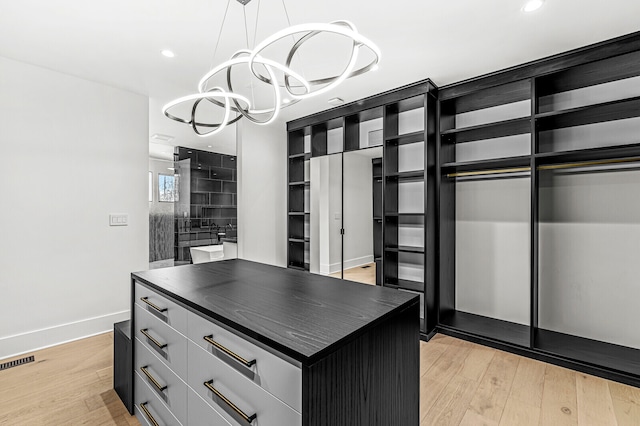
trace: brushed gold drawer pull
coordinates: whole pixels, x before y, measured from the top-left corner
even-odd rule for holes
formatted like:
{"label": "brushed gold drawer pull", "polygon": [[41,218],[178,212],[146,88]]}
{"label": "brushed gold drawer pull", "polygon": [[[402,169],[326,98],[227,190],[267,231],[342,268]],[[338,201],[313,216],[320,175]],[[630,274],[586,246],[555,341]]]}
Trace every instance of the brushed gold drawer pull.
{"label": "brushed gold drawer pull", "polygon": [[234,404],[213,386],[213,380],[209,380],[211,381],[204,382],[204,386],[208,389],[224,402],[249,424],[253,422],[257,417],[257,413],[250,416],[246,414],[238,407]]}
{"label": "brushed gold drawer pull", "polygon": [[154,418],[147,408],[146,409],[147,402],[139,404],[139,406],[147,418],[152,424],[154,426],[160,426],[159,424]]}
{"label": "brushed gold drawer pull", "polygon": [[156,388],[161,392],[162,392],[167,389],[167,386],[162,386],[151,374],[148,370],[147,371],[148,366],[142,366],[144,367],[140,367],[140,369]]}
{"label": "brushed gold drawer pull", "polygon": [[214,340],[213,339],[213,335],[208,336],[204,336],[204,340],[206,341],[218,349],[222,351],[230,356],[247,367],[252,367],[256,363],[256,359],[248,361],[244,358],[230,350],[224,346]]}
{"label": "brushed gold drawer pull", "polygon": [[141,297],[140,300],[152,308],[161,313],[163,313],[167,311],[167,308],[161,308],[156,305],[148,300],[148,297]]}
{"label": "brushed gold drawer pull", "polygon": [[148,333],[148,329],[141,329],[140,332],[146,337],[155,345],[160,349],[165,349],[163,348],[167,347],[167,344],[162,344],[159,342]]}

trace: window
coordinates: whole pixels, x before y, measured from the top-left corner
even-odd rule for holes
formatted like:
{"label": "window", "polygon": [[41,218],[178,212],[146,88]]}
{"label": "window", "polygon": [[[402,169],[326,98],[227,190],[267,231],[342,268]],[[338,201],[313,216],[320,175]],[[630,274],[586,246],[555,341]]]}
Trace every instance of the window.
{"label": "window", "polygon": [[179,181],[179,177],[174,175],[170,175],[158,174],[158,178],[159,196],[158,200],[161,202],[175,202],[179,200],[178,193]]}

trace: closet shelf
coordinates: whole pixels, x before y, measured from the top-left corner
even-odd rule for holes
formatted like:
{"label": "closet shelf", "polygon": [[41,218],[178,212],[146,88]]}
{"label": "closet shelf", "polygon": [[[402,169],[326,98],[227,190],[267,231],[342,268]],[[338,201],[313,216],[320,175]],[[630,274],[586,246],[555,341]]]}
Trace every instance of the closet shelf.
{"label": "closet shelf", "polygon": [[301,153],[297,154],[289,155],[289,159],[294,159],[298,158],[305,157],[306,153]]}
{"label": "closet shelf", "polygon": [[414,246],[387,246],[386,248],[385,246],[385,251],[392,252],[416,253],[424,253],[424,247]]}
{"label": "closet shelf", "polygon": [[522,134],[530,133],[531,129],[531,125],[530,116],[508,120],[480,125],[448,130],[441,132],[443,142],[450,143],[460,143],[471,142],[481,140],[497,138]]}
{"label": "closet shelf", "polygon": [[538,165],[544,165],[559,164],[568,162],[583,161],[590,161],[616,159],[635,157],[640,157],[640,143],[608,147],[603,147],[580,150],[558,152],[542,153],[535,155]]}
{"label": "closet shelf", "polygon": [[414,281],[412,280],[396,279],[386,278],[384,286],[387,287],[408,290],[418,292],[424,292],[424,282]]}
{"label": "closet shelf", "polygon": [[441,313],[440,328],[467,336],[476,336],[491,340],[513,344],[525,347],[529,347],[530,343],[530,327],[520,324],[455,310]]}
{"label": "closet shelf", "polygon": [[420,181],[424,180],[425,174],[424,170],[418,170],[414,171],[410,171],[394,173],[389,173],[386,175],[387,179],[399,180],[408,181]]}
{"label": "closet shelf", "polygon": [[398,145],[402,145],[423,142],[425,135],[424,130],[415,132],[399,135],[390,136],[385,138],[386,143],[392,143]]}
{"label": "closet shelf", "polygon": [[304,243],[309,242],[309,238],[289,238],[288,241],[291,242],[300,243]]}
{"label": "closet shelf", "polygon": [[498,169],[511,168],[526,167],[530,166],[531,161],[531,157],[527,155],[528,156],[518,156],[493,159],[462,162],[456,162],[446,163],[441,166],[441,171],[443,175],[459,172],[468,172]]}
{"label": "closet shelf", "polygon": [[626,99],[596,104],[564,110],[541,113],[535,115],[538,130],[542,131],[547,130],[578,126],[637,117],[640,117],[640,97],[636,97]]}
{"label": "closet shelf", "polygon": [[551,353],[572,359],[587,363],[594,363],[615,370],[640,376],[640,350],[634,348],[617,345],[609,343],[542,329],[536,329],[534,334],[535,336],[535,348]]}

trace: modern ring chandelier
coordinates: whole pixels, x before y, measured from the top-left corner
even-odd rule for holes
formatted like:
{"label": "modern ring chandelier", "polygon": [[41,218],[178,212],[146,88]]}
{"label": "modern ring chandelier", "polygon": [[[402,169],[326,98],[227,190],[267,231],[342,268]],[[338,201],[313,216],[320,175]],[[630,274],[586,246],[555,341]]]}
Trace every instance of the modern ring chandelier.
{"label": "modern ring chandelier", "polygon": [[[303,100],[326,92],[334,88],[350,77],[360,75],[377,68],[381,55],[379,48],[371,41],[359,33],[353,23],[343,20],[326,23],[313,23],[291,26],[275,33],[251,49],[241,49],[234,53],[230,59],[213,68],[203,76],[198,85],[198,93],[178,98],[166,104],[162,110],[165,116],[173,120],[190,126],[198,136],[210,136],[215,134],[244,117],[256,124],[265,125],[272,123],[277,117],[281,109]],[[292,69],[292,63],[302,45],[317,35],[324,33],[329,33],[348,38],[352,41],[351,56],[344,70],[338,75],[307,80],[302,73]],[[273,107],[256,109],[248,98],[234,92],[232,81],[232,74],[234,67],[248,67],[251,77],[270,86],[273,92]],[[196,114],[199,107],[204,100],[224,110],[224,116],[220,122],[196,121]],[[276,42],[292,37],[294,42],[283,62],[264,56],[267,49]],[[359,52],[363,48],[368,48],[373,54],[373,59],[366,65],[356,69]],[[226,73],[226,87],[208,87],[209,81],[215,76],[225,76]],[[179,105],[190,105],[190,114],[174,115],[169,111]],[[227,6],[214,52],[214,57],[217,50],[231,0],[228,0]],[[236,0],[245,6],[252,0]],[[288,13],[283,0],[281,0],[288,20]],[[233,111],[235,117],[230,116]]]}

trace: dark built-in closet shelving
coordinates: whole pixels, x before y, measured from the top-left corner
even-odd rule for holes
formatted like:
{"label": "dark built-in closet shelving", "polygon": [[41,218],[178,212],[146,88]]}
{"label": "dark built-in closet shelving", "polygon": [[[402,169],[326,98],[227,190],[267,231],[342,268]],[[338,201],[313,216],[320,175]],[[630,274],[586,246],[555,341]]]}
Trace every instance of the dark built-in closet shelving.
{"label": "dark built-in closet shelving", "polygon": [[237,198],[236,157],[223,154],[182,147],[175,147],[174,162],[190,159],[189,176],[189,190],[190,204],[187,216],[176,214],[175,221],[175,260],[177,264],[191,262],[190,247],[204,246],[221,243],[221,238],[232,239],[237,237]]}
{"label": "dark built-in closet shelving", "polygon": [[383,162],[383,158],[374,158],[372,161],[372,189],[373,211],[373,246],[374,260],[376,267],[376,285],[381,285],[384,280],[382,272],[383,238]]}
{"label": "dark built-in closet shelving", "polygon": [[[640,387],[640,341],[637,337],[638,268],[635,231],[640,222],[640,99],[640,36],[639,32],[439,88],[428,80],[288,123],[289,144],[289,267],[310,269],[304,253],[309,247],[305,193],[304,161],[327,154],[327,131],[343,127],[345,152],[358,149],[358,123],[381,116],[384,124],[383,199],[381,216],[374,215],[374,228],[381,218],[383,244],[375,256],[382,264],[379,282],[388,287],[421,292],[424,296],[423,338],[436,331]],[[410,182],[424,182],[424,211],[399,210],[398,187]],[[425,142],[423,170],[398,169],[398,149]],[[399,132],[398,114],[424,106],[425,124],[423,131]],[[405,280],[397,274],[403,257],[418,255],[424,260],[424,280]],[[424,227],[424,245],[402,245],[398,239],[398,229],[403,226]]]}
{"label": "dark built-in closet shelving", "polygon": [[[448,86],[439,88],[439,171],[440,275],[438,331],[634,385],[640,385],[640,352],[633,343],[621,344],[622,329],[635,329],[636,325],[613,319],[616,310],[635,311],[631,303],[618,303],[614,309],[609,301],[588,302],[589,294],[609,293],[623,301],[624,272],[633,264],[608,266],[605,253],[620,250],[614,245],[593,248],[602,251],[601,262],[585,256],[582,268],[612,268],[608,277],[576,282],[574,267],[549,259],[549,250],[567,245],[567,238],[575,238],[579,226],[588,231],[597,226],[585,218],[591,209],[577,210],[586,203],[623,203],[609,205],[608,209],[626,210],[626,199],[635,197],[640,185],[633,186],[633,176],[617,186],[610,183],[612,174],[632,173],[640,167],[640,89],[640,32]],[[465,265],[455,265],[459,254],[469,255],[458,245],[461,222],[473,213],[463,212],[457,203],[469,192],[459,193],[461,186],[474,182],[496,192],[514,180],[520,180],[529,200],[528,225],[529,248],[527,262],[530,269],[526,282],[510,283],[522,291],[517,296],[529,309],[527,321],[512,321],[459,308],[458,274]],[[601,337],[591,336],[589,330],[573,333],[579,316],[600,318],[596,325]],[[601,182],[612,195],[605,200],[594,200],[590,191]],[[581,256],[580,244],[574,244],[567,256]],[[508,260],[498,258],[500,271],[508,269]],[[584,300],[572,293],[575,287],[581,289]],[[487,249],[500,242],[487,241]],[[504,209],[509,210],[509,200],[505,200]],[[584,311],[575,308],[584,302]],[[549,242],[542,248],[543,236]]]}
{"label": "dark built-in closet shelving", "polygon": [[[429,79],[417,83],[313,115],[288,122],[288,267],[309,271],[310,245],[309,225],[310,183],[305,173],[305,163],[312,158],[331,154],[328,144],[328,132],[342,127],[342,149],[338,151],[344,153],[361,149],[360,124],[382,119],[383,137],[383,158],[372,159],[373,197],[373,213],[374,257],[378,285],[420,294],[423,304],[421,331],[425,338],[434,331],[436,323],[435,296],[435,267],[436,229],[434,212],[436,200],[436,114],[437,89]],[[420,181],[422,185],[419,204],[414,211],[402,211],[403,184]],[[415,145],[423,157],[419,169],[400,170],[400,151],[407,145]],[[421,245],[402,245],[399,235],[403,227],[411,227],[421,233]],[[412,113],[421,116],[421,128],[408,131],[400,125],[404,113]],[[403,268],[407,264],[415,274],[418,270],[421,278],[403,279]],[[421,151],[419,145],[425,146]]]}

